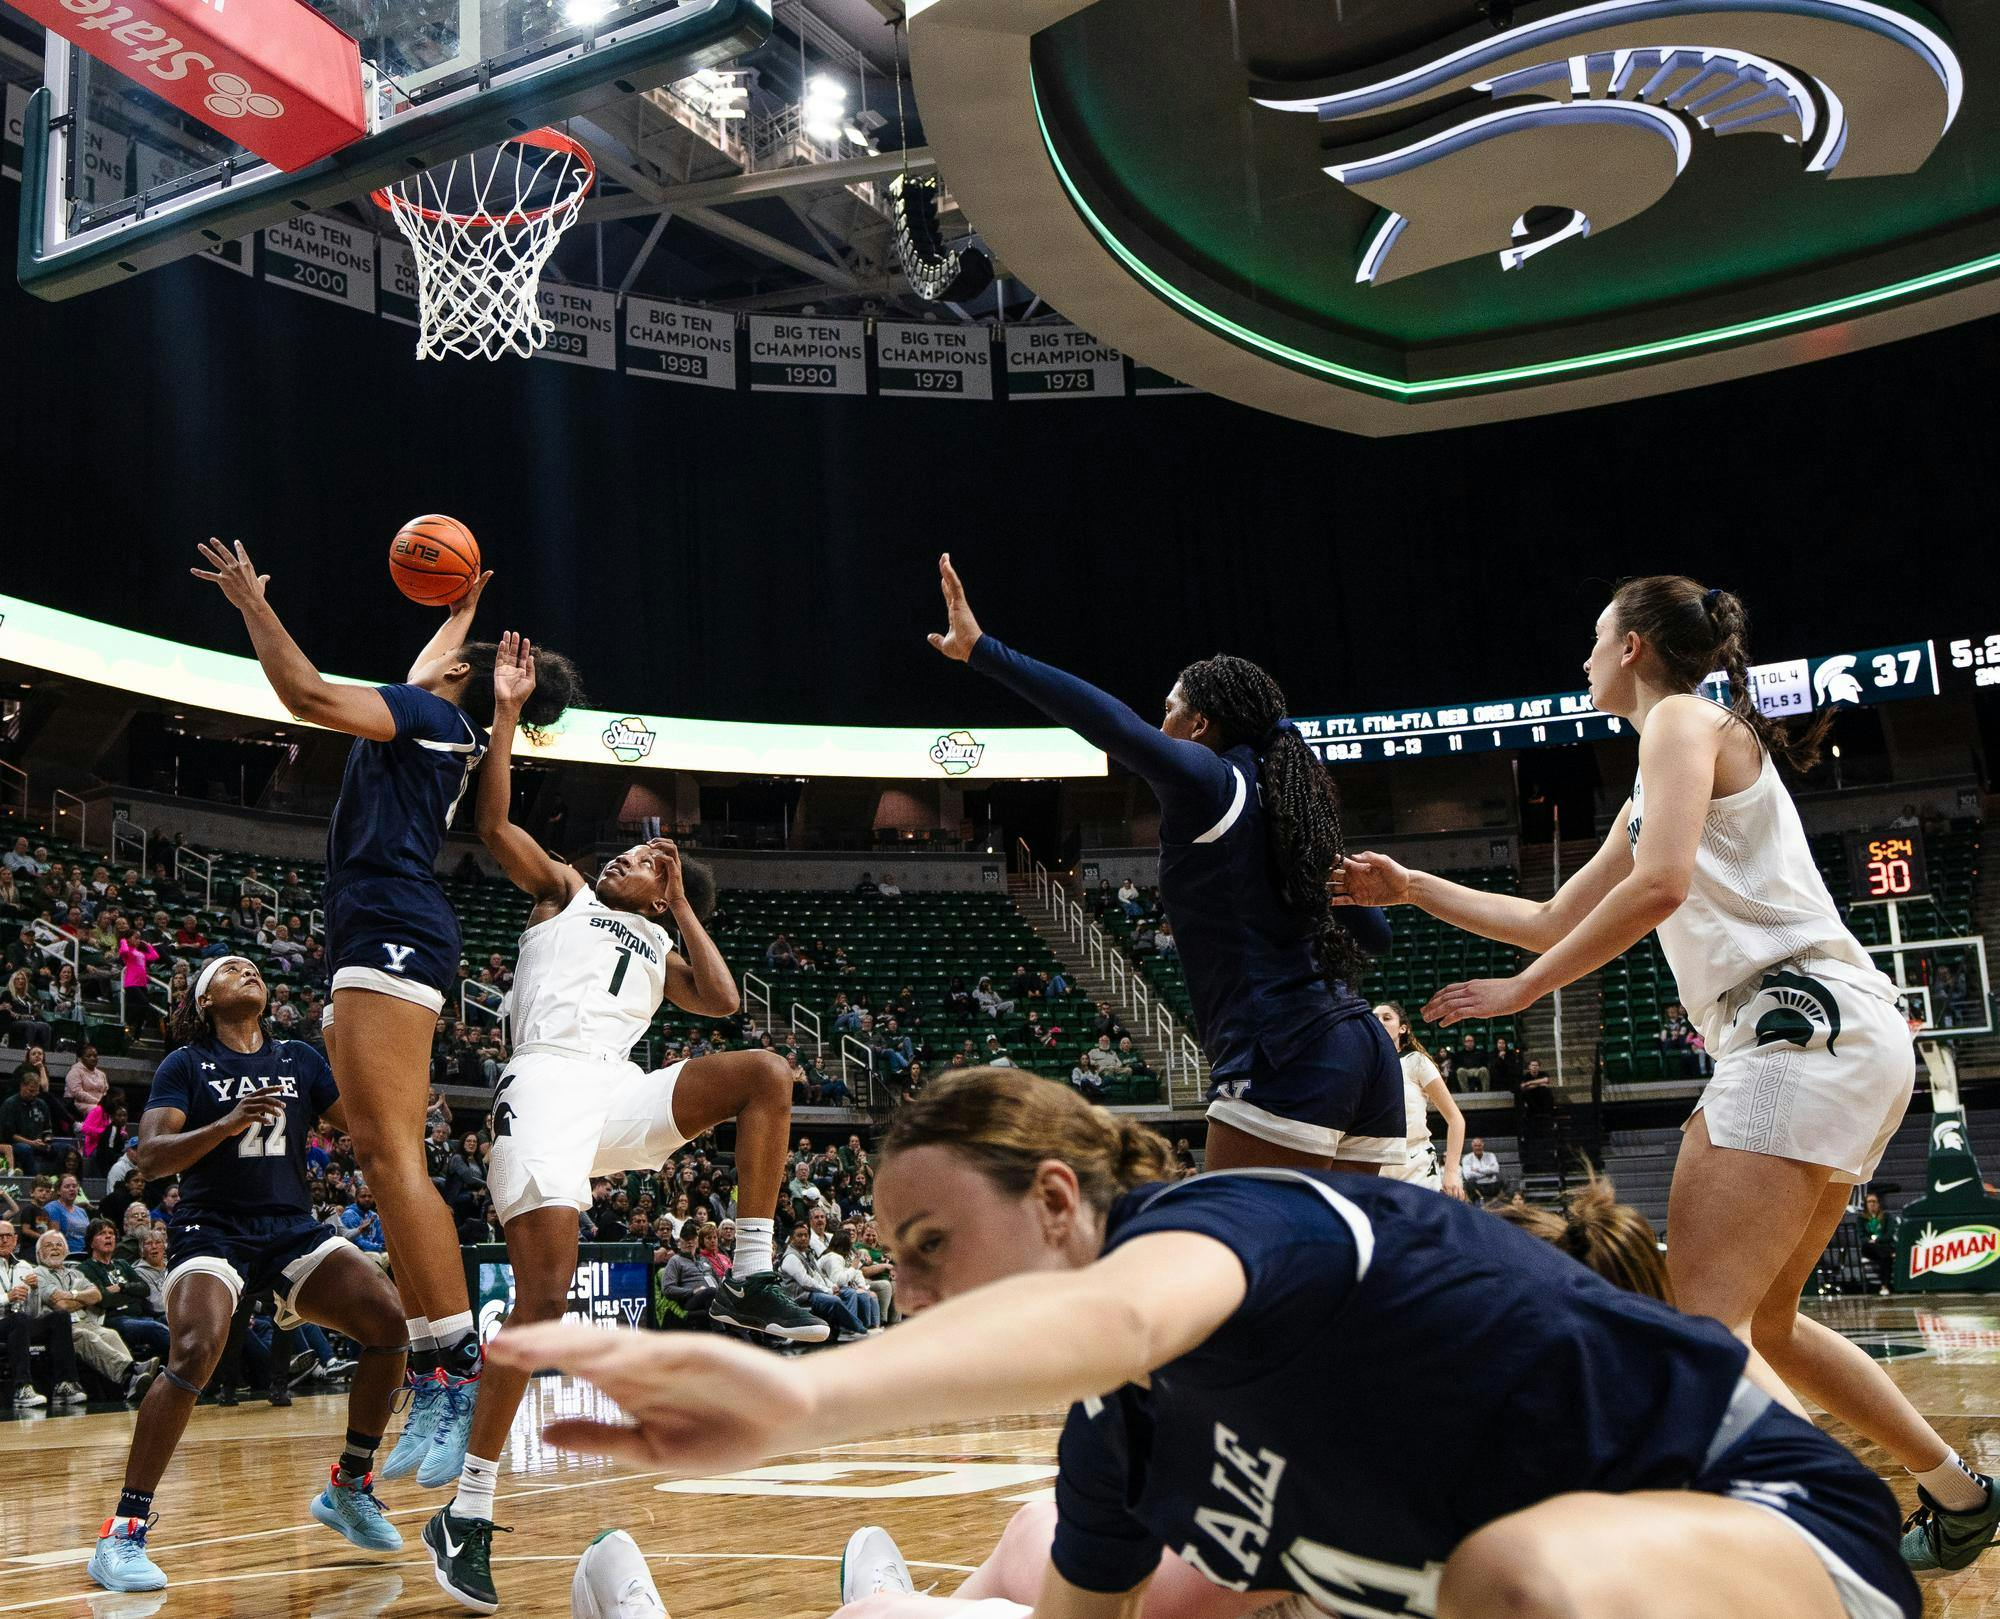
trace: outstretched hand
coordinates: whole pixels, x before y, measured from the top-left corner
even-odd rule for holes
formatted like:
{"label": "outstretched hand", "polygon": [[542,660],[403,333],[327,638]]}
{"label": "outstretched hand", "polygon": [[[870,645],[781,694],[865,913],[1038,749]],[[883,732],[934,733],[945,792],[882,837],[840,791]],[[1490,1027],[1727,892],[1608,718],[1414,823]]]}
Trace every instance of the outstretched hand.
{"label": "outstretched hand", "polygon": [[271,576],[258,574],[241,540],[228,547],[218,539],[212,538],[198,545],[199,552],[215,571],[191,568],[190,573],[198,579],[217,585],[231,604],[246,613],[265,604],[265,588]]}
{"label": "outstretched hand", "polygon": [[940,556],[939,565],[942,589],[948,617],[947,631],[943,634],[932,633],[927,638],[932,648],[957,661],[968,661],[975,645],[983,633],[970,609],[963,586],[952,564],[949,553]]}
{"label": "outstretched hand", "polygon": [[455,619],[470,619],[474,614],[481,595],[493,576],[493,570],[483,570],[474,576],[462,594],[448,605],[448,617]]}
{"label": "outstretched hand", "polygon": [[502,634],[497,646],[493,674],[493,694],[496,713],[503,711],[517,715],[536,688],[536,673],[531,643],[515,631]]}
{"label": "outstretched hand", "polygon": [[1489,1019],[1507,1017],[1524,1010],[1539,998],[1520,975],[1507,977],[1480,979],[1450,984],[1437,991],[1426,1004],[1421,1015],[1424,1021],[1449,1026],[1471,1019]]}
{"label": "outstretched hand", "polygon": [[809,1441],[814,1403],[792,1364],[777,1356],[708,1335],[616,1332],[570,1324],[545,1323],[504,1329],[487,1348],[488,1360],[528,1373],[548,1367],[589,1381],[618,1405],[625,1420],[564,1419],[549,1424],[543,1431],[549,1442],[566,1449],[609,1456],[687,1476],[727,1474]]}
{"label": "outstretched hand", "polygon": [[1329,884],[1330,903],[1336,906],[1357,905],[1380,907],[1409,902],[1410,871],[1385,855],[1365,852],[1345,858],[1332,872]]}

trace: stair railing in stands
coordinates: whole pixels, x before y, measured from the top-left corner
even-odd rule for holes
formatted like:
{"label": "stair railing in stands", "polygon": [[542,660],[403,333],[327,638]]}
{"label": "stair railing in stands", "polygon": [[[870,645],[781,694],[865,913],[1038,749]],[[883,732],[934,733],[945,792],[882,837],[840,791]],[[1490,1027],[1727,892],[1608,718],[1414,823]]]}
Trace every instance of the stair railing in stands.
{"label": "stair railing in stands", "polygon": [[496,987],[468,978],[460,982],[460,1021],[469,1027],[476,1023],[472,1013],[476,1010],[500,1028],[505,1041],[511,1046],[510,1020],[506,995]]}
{"label": "stair railing in stands", "polygon": [[[73,832],[78,848],[87,849],[87,806],[80,796],[59,788],[51,793],[51,814],[50,831],[52,836]],[[65,801],[74,806],[73,810],[65,807]]]}
{"label": "stair railing in stands", "polygon": [[[873,1109],[887,1104],[887,1097],[877,1097],[876,1088],[875,1050],[851,1034],[843,1034],[840,1043],[842,1078],[851,1098],[859,1100],[864,1108]],[[861,1082],[857,1083],[855,1071],[858,1067],[862,1071]]]}
{"label": "stair railing in stands", "polygon": [[176,846],[174,853],[174,864],[173,875],[177,881],[188,871],[198,871],[203,887],[202,909],[213,908],[214,858],[183,846]]}
{"label": "stair railing in stands", "polygon": [[0,760],[0,807],[4,807],[9,798],[18,792],[20,812],[25,819],[29,812],[29,775],[24,769],[5,760]]}
{"label": "stair railing in stands", "polygon": [[242,898],[254,895],[265,899],[268,914],[275,916],[281,913],[281,893],[275,886],[254,878],[245,877],[239,881],[239,893]]}
{"label": "stair railing in stands", "polygon": [[76,938],[38,919],[30,924],[30,933],[37,947],[45,954],[67,963],[81,979],[79,942]]}
{"label": "stair railing in stands", "polygon": [[[149,837],[145,829],[132,823],[122,815],[114,815],[111,834],[111,857],[114,864],[127,864],[133,866],[143,877],[149,875],[148,856]],[[132,859],[131,851],[136,844],[137,860]]]}
{"label": "stair railing in stands", "polygon": [[813,1048],[813,1059],[816,1065],[824,1062],[824,1043],[821,1016],[802,1002],[793,1001],[789,1008],[790,1030],[795,1040],[799,1038],[801,1026],[808,1032]]}
{"label": "stair railing in stands", "polygon": [[772,1012],[771,985],[769,981],[746,969],[742,978],[742,1001],[745,1010],[761,1009],[761,1016],[756,1020],[761,1031],[770,1032],[774,1029]]}

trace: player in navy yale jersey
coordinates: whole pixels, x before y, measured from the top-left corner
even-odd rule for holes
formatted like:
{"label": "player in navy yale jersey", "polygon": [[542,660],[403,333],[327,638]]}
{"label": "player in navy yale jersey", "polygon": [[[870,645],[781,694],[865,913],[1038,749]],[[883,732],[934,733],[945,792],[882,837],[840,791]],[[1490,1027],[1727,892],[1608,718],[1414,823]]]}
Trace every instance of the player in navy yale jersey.
{"label": "player in navy yale jersey", "polygon": [[[893,1116],[880,1148],[876,1213],[891,1234],[902,1291],[922,1312],[888,1335],[786,1364],[714,1341],[548,1326],[501,1334],[493,1359],[583,1375],[614,1400],[626,1420],[553,1423],[552,1442],[691,1474],[724,1475],[769,1456],[1074,1402],[1060,1440],[1054,1536],[1029,1600],[916,1598],[898,1557],[868,1572],[842,1619],[918,1619],[935,1613],[1044,1619],[1221,1619],[1275,1605],[1285,1615],[1570,1619],[1918,1619],[1921,1599],[1897,1552],[1895,1502],[1886,1487],[1837,1444],[1745,1377],[1746,1349],[1722,1327],[1621,1289],[1499,1217],[1396,1180],[1283,1169],[1221,1172],[1178,1182],[1163,1139],[1044,1080],[1013,1070],[977,1069],[939,1079]],[[1169,1552],[1182,1599],[1155,1610],[1149,1594]],[[1424,1431],[1479,1440],[1461,1451],[1424,1442]]]}
{"label": "player in navy yale jersey", "polygon": [[241,1294],[273,1287],[289,1313],[344,1333],[364,1349],[349,1395],[346,1440],[328,1485],[310,1504],[311,1516],[366,1550],[396,1551],[403,1541],[371,1494],[371,1463],[403,1375],[406,1335],[400,1300],[390,1282],[353,1244],[313,1217],[304,1169],[307,1135],[322,1115],[344,1130],[352,1126],[325,1060],[312,1045],[271,1037],[262,1022],[268,996],[259,969],[245,957],[231,956],[208,961],[174,1018],[175,1037],[184,1041],[156,1070],[132,1158],[149,1181],[179,1174],[181,1197],[169,1229],[165,1294],[170,1340],[168,1362],[137,1413],[123,1489],[88,1567],[92,1579],[111,1591],[153,1591],[168,1583],[145,1546],[154,1495],[200,1394],[223,1352]]}
{"label": "player in navy yale jersey", "polygon": [[1206,1151],[1208,1167],[1339,1164],[1366,1174],[1408,1162],[1407,1126],[1398,1054],[1352,985],[1363,956],[1387,951],[1390,931],[1380,912],[1349,909],[1337,921],[1329,907],[1326,881],[1343,854],[1337,796],[1331,778],[1286,716],[1283,693],[1263,670],[1241,658],[1216,656],[1186,668],[1168,697],[1163,725],[1153,727],[1125,704],[982,633],[948,556],[939,560],[949,627],[931,645],[1000,682],[1146,779],[1161,808],[1160,896],[1173,929],[1212,1083]]}
{"label": "player in navy yale jersey", "polygon": [[[1594,706],[1629,721],[1640,740],[1633,791],[1598,852],[1546,903],[1469,889],[1369,852],[1345,862],[1336,882],[1342,903],[1412,903],[1453,925],[1538,952],[1519,975],[1443,986],[1423,1010],[1429,1022],[1509,1016],[1604,965],[1655,932],[1715,1068],[1685,1128],[1671,1188],[1669,1263],[1682,1307],[1726,1323],[1787,1383],[1882,1447],[1913,1476],[1921,1502],[1902,1547],[1913,1569],[1957,1570],[1981,1555],[2000,1528],[2000,1484],[1970,1469],[1862,1348],[1797,1310],[1803,1288],[1844,1217],[1855,1185],[1870,1180],[1912,1097],[1916,1061],[1895,987],[1847,927],[1821,876],[1778,763],[1810,769],[1833,715],[1829,707],[1796,736],[1759,710],[1748,678],[1747,611],[1735,595],[1679,575],[1627,579],[1599,615],[1585,667]],[[1727,671],[1729,706],[1697,694],[1716,669]]]}
{"label": "player in navy yale jersey", "polygon": [[[486,746],[495,644],[467,641],[476,604],[490,574],[475,579],[415,661],[404,684],[376,688],[329,683],[308,661],[269,606],[261,577],[243,546],[211,541],[201,549],[210,568],[191,571],[213,584],[241,611],[261,665],[286,709],[304,720],[355,736],[329,829],[325,912],[330,994],[324,1025],[328,1053],[349,1114],[357,1162],[381,1212],[385,1242],[408,1314],[414,1392],[403,1434],[380,1470],[384,1479],[410,1472],[440,1444],[463,1454],[480,1354],[454,1222],[427,1170],[423,1149],[431,1044],[460,956],[460,931],[435,872],[444,836]],[[523,720],[530,726],[552,724],[578,696],[574,671],[559,655],[543,652],[543,686]]]}

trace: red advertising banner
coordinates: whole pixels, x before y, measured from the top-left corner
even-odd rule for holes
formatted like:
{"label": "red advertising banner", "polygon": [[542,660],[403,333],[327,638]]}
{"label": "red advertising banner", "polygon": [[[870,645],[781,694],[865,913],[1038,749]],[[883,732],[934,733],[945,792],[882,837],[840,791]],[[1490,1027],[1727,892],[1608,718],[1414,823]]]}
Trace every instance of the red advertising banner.
{"label": "red advertising banner", "polygon": [[298,0],[9,0],[30,18],[277,167],[289,171],[305,167],[368,133],[357,43]]}

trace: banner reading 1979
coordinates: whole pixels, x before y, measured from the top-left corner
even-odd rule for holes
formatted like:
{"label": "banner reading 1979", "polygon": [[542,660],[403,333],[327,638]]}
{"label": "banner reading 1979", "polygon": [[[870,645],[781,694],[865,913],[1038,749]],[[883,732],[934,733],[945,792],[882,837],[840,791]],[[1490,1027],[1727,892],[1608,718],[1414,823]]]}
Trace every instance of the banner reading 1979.
{"label": "banner reading 1979", "polygon": [[879,321],[876,326],[876,393],[885,396],[991,400],[993,396],[992,346],[985,328],[969,325],[937,325]]}

